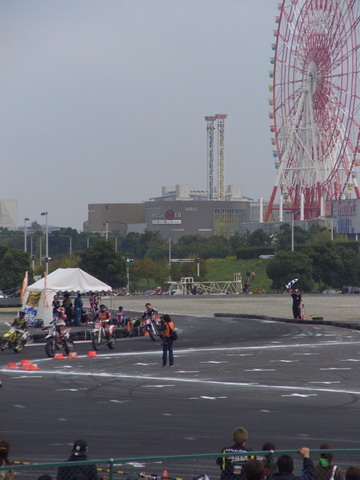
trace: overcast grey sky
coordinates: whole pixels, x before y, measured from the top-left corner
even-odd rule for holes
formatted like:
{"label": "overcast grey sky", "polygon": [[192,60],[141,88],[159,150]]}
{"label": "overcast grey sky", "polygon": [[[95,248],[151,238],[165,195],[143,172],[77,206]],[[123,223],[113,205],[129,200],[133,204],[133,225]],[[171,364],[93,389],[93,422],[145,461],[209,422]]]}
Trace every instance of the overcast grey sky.
{"label": "overcast grey sky", "polygon": [[206,114],[227,113],[225,132],[225,184],[241,184],[243,195],[256,198],[269,196],[275,179],[268,115],[268,92],[271,49],[277,4],[276,0],[0,0],[0,57],[1,61],[0,116],[0,143],[1,165],[0,198],[16,198],[18,202],[18,223],[22,226],[24,217],[41,221],[40,213],[47,209],[49,224],[81,229],[87,214],[87,203],[139,202],[160,194],[162,185],[189,184],[195,189],[207,189]]}

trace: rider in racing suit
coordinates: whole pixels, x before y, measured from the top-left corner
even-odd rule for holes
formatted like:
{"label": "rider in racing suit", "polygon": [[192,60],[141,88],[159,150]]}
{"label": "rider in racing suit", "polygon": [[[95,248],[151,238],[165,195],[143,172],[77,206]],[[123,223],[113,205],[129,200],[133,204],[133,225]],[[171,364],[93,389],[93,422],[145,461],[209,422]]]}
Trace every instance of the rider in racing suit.
{"label": "rider in racing suit", "polygon": [[146,310],[144,312],[142,316],[142,319],[151,318],[154,316],[156,316],[158,313],[158,311],[152,307],[153,306],[149,303],[146,303],[145,306]]}
{"label": "rider in racing suit", "polygon": [[100,304],[100,309],[96,312],[94,320],[98,320],[101,324],[105,331],[106,337],[110,337],[110,326],[112,318],[111,313],[109,312],[104,304]]}
{"label": "rider in racing suit", "polygon": [[26,318],[25,317],[25,312],[22,310],[19,311],[19,316],[13,320],[12,326],[18,329],[24,330],[24,331],[28,329],[28,323]]}

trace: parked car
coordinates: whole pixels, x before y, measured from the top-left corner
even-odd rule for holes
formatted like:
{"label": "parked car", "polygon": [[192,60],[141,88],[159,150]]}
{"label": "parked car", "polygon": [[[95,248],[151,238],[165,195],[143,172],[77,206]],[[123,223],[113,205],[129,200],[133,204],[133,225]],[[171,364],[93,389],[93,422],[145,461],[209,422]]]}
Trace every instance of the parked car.
{"label": "parked car", "polygon": [[360,294],[360,287],[356,286],[347,286],[343,288],[341,292],[343,294]]}

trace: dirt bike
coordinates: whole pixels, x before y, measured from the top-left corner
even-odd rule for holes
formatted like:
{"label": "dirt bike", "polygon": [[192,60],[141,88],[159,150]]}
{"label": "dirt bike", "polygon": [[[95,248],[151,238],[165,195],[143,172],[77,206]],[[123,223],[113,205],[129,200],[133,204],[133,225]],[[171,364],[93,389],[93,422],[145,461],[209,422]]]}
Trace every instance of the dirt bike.
{"label": "dirt bike", "polygon": [[94,350],[99,350],[102,345],[107,344],[109,349],[114,349],[116,340],[115,333],[115,325],[109,325],[108,334],[105,329],[100,322],[96,322],[94,327],[91,331],[92,347],[93,345]]}
{"label": "dirt bike", "polygon": [[7,332],[4,333],[3,338],[0,344],[0,352],[4,351],[7,347],[13,349],[15,353],[21,352],[24,348],[30,335],[29,331],[17,328],[15,326],[11,326],[9,323],[5,322],[10,328]]}
{"label": "dirt bike", "polygon": [[64,350],[67,356],[71,352],[75,350],[74,342],[70,338],[71,333],[71,329],[60,325],[60,332],[56,324],[52,321],[49,326],[44,328],[43,330],[48,330],[48,333],[45,338],[45,350],[48,357],[53,358],[57,351]]}
{"label": "dirt bike", "polygon": [[158,327],[160,319],[160,315],[153,315],[151,316],[145,316],[143,320],[144,332],[148,332],[151,340],[155,342],[158,338],[162,338],[159,330]]}

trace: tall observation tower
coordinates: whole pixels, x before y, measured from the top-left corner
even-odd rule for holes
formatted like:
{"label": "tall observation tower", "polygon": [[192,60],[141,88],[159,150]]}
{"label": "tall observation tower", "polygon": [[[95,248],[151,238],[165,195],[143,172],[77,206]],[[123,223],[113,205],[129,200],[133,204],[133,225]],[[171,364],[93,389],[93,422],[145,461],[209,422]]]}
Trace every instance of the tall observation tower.
{"label": "tall observation tower", "polygon": [[216,116],[206,116],[205,119],[207,123],[207,179],[208,199],[212,200],[216,198],[215,182],[214,169],[214,135],[215,127],[214,123],[216,120]]}
{"label": "tall observation tower", "polygon": [[[225,196],[224,181],[224,143],[225,121],[227,114],[217,114],[213,116],[206,116],[205,119],[207,123],[207,166],[208,180],[207,178],[208,196],[208,200],[224,200]],[[217,162],[215,166],[214,138],[215,140],[215,122],[217,122]]]}

